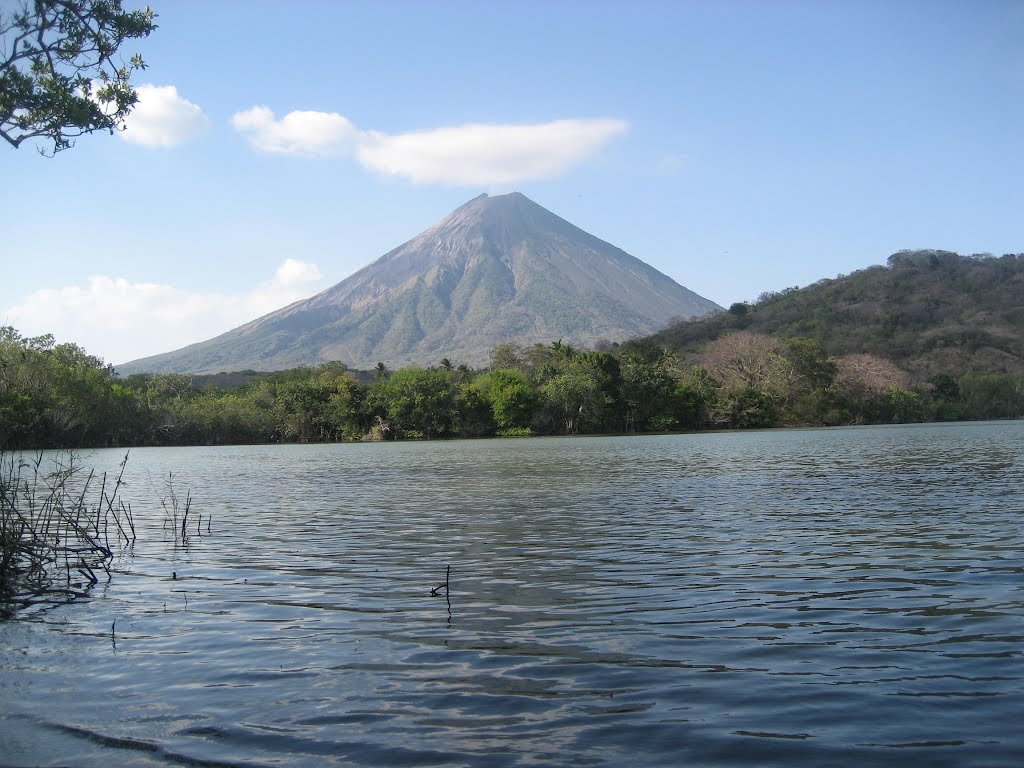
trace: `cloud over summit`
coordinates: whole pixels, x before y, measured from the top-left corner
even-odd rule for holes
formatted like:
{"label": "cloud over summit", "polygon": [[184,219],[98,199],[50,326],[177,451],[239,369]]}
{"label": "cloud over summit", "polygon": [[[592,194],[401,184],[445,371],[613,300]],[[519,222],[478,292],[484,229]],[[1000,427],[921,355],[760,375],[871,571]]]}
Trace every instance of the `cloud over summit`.
{"label": "cloud over summit", "polygon": [[472,186],[516,183],[559,176],[583,162],[613,139],[626,133],[630,127],[626,121],[610,118],[558,120],[539,124],[470,124],[397,134],[359,129],[338,113],[294,111],[278,119],[268,107],[258,106],[236,114],[232,120],[234,127],[259,151],[320,156],[351,154],[364,168],[389,176],[400,177],[417,184],[466,185]]}

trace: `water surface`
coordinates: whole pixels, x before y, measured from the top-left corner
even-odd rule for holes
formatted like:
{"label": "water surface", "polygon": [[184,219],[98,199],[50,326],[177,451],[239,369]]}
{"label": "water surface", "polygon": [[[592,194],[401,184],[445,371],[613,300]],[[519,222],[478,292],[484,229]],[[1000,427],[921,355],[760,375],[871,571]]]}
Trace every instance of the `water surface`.
{"label": "water surface", "polygon": [[[140,538],[88,600],[25,612],[0,626],[0,760],[7,765],[453,766],[857,765],[1018,766],[1024,763],[1024,533],[1024,422],[665,436],[132,450],[127,475]],[[191,488],[190,538],[185,546],[166,530],[160,500],[169,471],[179,494]],[[114,467],[124,452],[103,451],[88,457],[92,465]],[[431,595],[451,565],[450,599]]]}

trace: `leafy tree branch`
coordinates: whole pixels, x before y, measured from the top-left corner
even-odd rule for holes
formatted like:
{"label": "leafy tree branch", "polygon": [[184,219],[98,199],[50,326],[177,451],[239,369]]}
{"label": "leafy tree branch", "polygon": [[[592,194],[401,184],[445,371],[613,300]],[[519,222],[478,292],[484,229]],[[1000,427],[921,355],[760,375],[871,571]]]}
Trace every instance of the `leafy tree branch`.
{"label": "leafy tree branch", "polygon": [[156,27],[156,14],[148,7],[143,10],[124,11],[119,0],[23,0],[13,13],[0,12],[0,136],[15,149],[30,139],[42,139],[41,153],[50,156],[71,147],[78,136],[102,130],[113,132],[124,127],[124,121],[139,99],[130,82],[132,74],[147,67],[138,53],[125,60],[117,52],[127,40],[147,37]]}

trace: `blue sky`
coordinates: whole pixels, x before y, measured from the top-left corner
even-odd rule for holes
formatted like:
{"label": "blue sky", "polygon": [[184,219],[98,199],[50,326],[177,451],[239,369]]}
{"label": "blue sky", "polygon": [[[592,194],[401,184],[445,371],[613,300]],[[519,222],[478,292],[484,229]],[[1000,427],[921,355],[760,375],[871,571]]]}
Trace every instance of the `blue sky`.
{"label": "blue sky", "polygon": [[123,50],[142,53],[150,68],[134,77],[142,99],[123,134],[83,136],[74,148],[48,160],[24,144],[18,151],[0,145],[1,321],[28,335],[51,333],[115,364],[200,341],[332,285],[429,226],[477,194],[516,191],[722,305],[877,264],[903,248],[940,248],[966,253],[1024,252],[1024,3],[1017,0],[615,2],[297,2],[152,0],[160,29]]}

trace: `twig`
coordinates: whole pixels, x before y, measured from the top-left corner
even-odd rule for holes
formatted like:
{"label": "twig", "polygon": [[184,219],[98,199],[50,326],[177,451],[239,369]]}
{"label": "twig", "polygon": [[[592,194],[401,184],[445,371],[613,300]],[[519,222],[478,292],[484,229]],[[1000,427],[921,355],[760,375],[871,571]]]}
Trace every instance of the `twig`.
{"label": "twig", "polygon": [[448,609],[449,619],[451,618],[450,583],[450,577],[451,567],[449,563],[446,572],[446,578],[443,583],[431,589],[431,596],[438,596],[441,589],[444,589],[444,596],[445,594]]}
{"label": "twig", "polygon": [[446,574],[446,580],[441,584],[431,589],[431,596],[438,596],[441,589],[445,589],[445,593],[448,593],[450,586],[450,574],[451,566],[448,564]]}

